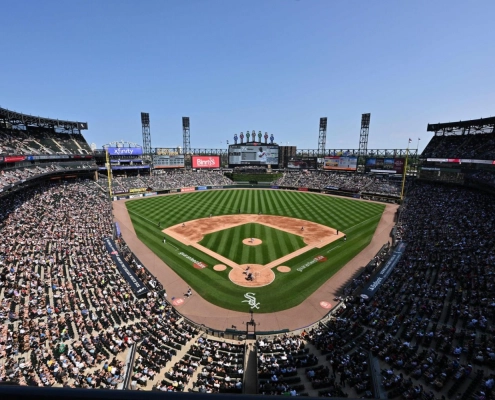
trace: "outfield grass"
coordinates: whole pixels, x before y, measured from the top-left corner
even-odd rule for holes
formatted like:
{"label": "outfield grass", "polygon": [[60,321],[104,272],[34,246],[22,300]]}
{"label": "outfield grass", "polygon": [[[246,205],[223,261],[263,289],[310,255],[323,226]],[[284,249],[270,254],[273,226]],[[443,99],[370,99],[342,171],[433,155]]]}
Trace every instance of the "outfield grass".
{"label": "outfield grass", "polygon": [[[384,210],[384,205],[316,194],[277,190],[217,190],[164,196],[128,201],[126,205],[137,235],[147,246],[181,276],[194,290],[208,301],[225,308],[245,312],[249,311],[249,306],[243,302],[245,293],[250,292],[255,293],[256,301],[260,303],[260,309],[254,311],[266,313],[294,307],[303,301],[343,266],[368,245]],[[286,216],[308,220],[335,228],[347,234],[347,241],[336,241],[320,249],[313,249],[283,264],[292,268],[291,272],[283,274],[275,270],[276,280],[266,287],[249,289],[235,285],[228,278],[229,268],[221,273],[210,268],[219,261],[162,233],[162,229],[190,220],[208,217],[210,213],[217,215],[237,214],[239,209],[244,213]],[[195,269],[184,254],[208,265],[207,269]],[[311,262],[317,256],[327,257],[327,261],[314,263],[298,273],[297,269]],[[163,244],[163,237],[167,237],[167,245]]]}
{"label": "outfield grass", "polygon": [[[205,235],[203,240],[199,244],[239,264],[259,264],[263,265],[267,264],[299,249],[306,246],[302,237],[257,223],[246,224]],[[247,238],[262,238],[262,244],[255,246],[243,245],[242,240]]]}

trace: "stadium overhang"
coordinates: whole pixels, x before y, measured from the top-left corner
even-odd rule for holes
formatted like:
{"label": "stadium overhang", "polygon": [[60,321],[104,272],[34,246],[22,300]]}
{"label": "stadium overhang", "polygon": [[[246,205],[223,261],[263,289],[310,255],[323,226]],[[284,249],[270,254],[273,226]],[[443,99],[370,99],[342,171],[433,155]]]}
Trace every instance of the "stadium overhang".
{"label": "stadium overhang", "polygon": [[0,121],[2,121],[4,126],[20,127],[19,126],[29,127],[27,126],[54,129],[58,129],[67,133],[80,133],[80,131],[88,129],[88,122],[71,121],[47,118],[19,113],[4,108],[0,108]]}
{"label": "stadium overhang", "polygon": [[483,118],[479,119],[445,123],[429,124],[427,126],[427,132],[434,132],[436,136],[464,135],[465,134],[480,134],[495,133],[495,117],[490,117],[488,118]]}

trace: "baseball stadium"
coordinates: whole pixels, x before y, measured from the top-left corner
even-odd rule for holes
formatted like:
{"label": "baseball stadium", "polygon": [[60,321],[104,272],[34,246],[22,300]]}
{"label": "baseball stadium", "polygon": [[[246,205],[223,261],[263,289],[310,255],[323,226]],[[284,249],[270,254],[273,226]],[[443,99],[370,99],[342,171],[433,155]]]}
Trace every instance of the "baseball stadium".
{"label": "baseball stadium", "polygon": [[[1,282],[1,381],[23,386],[63,387],[76,393],[85,388],[116,389],[120,396],[133,391],[168,392],[239,395],[292,395],[320,397],[412,398],[422,384],[447,397],[460,394],[463,399],[486,388],[487,378],[495,365],[492,349],[492,305],[494,156],[494,118],[427,125],[433,136],[420,155],[413,149],[366,149],[371,114],[362,114],[358,149],[301,149],[277,144],[274,135],[251,132],[234,136],[234,143],[223,149],[191,148],[190,118],[182,117],[184,148],[150,148],[150,115],[142,112],[143,145],[122,141],[105,144],[101,149],[91,149],[85,138],[88,122],[41,118],[0,108]],[[321,118],[315,137],[322,144],[326,135],[327,118]],[[434,399],[424,390],[424,399]]]}
{"label": "baseball stadium", "polygon": [[174,400],[257,400],[276,397],[395,400],[495,400],[495,137],[493,56],[495,1],[431,1],[227,0],[128,0],[42,1],[2,1],[0,84],[0,400]]}

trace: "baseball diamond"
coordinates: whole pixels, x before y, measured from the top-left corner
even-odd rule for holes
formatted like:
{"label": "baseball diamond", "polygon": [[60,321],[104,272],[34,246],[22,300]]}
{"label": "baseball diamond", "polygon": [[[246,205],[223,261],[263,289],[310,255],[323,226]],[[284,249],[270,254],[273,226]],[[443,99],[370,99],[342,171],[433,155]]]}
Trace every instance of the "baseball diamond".
{"label": "baseball diamond", "polygon": [[[116,217],[124,227],[123,232],[126,242],[134,233],[143,245],[130,245],[140,258],[155,273],[174,277],[161,280],[170,297],[180,297],[184,293],[177,281],[188,283],[199,296],[188,298],[179,310],[196,322],[198,317],[188,312],[187,302],[200,298],[228,314],[228,310],[247,312],[251,308],[243,301],[247,288],[254,292],[259,306],[254,312],[268,314],[294,308],[303,303],[323,286],[331,283],[330,278],[368,246],[382,217],[384,209],[396,207],[375,203],[309,193],[272,190],[237,190],[204,191],[179,195],[168,195],[114,203]],[[249,247],[242,242],[253,237],[269,244]],[[217,325],[217,321],[214,317],[207,326],[226,329]],[[332,292],[338,292],[341,282],[332,286]],[[332,302],[332,295],[326,294],[322,300]],[[252,279],[244,272],[249,265]],[[386,224],[389,233],[392,226],[390,219]],[[213,268],[217,265],[225,265],[225,269]],[[348,241],[341,240],[347,234]],[[231,248],[240,250],[232,253]],[[281,273],[278,266],[284,266]],[[265,277],[263,271],[272,277]],[[263,256],[256,256],[257,251]],[[386,214],[390,216],[391,208]]]}

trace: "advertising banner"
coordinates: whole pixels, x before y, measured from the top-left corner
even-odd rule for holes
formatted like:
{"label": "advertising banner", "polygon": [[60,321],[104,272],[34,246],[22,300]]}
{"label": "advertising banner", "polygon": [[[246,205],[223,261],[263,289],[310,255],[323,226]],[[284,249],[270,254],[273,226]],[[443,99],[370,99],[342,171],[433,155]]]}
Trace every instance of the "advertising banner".
{"label": "advertising banner", "polygon": [[372,298],[379,287],[384,283],[400,260],[406,248],[406,243],[400,242],[390,257],[386,262],[384,266],[380,271],[370,282],[364,289],[361,294],[365,294],[368,298]]}
{"label": "advertising banner", "polygon": [[0,162],[3,162],[4,160],[4,159],[1,155],[0,157]]}
{"label": "advertising banner", "polygon": [[110,254],[119,271],[124,278],[128,282],[136,296],[142,296],[147,294],[148,290],[141,280],[131,268],[127,262],[120,254],[115,243],[112,239],[107,237],[103,239],[107,250]]}
{"label": "advertising banner", "polygon": [[316,169],[317,167],[317,158],[315,157],[312,157],[308,158],[292,158],[289,160],[287,162],[286,168],[291,169]]}
{"label": "advertising banner", "polygon": [[129,193],[136,193],[145,192],[146,190],[146,188],[137,188],[133,189],[131,189],[130,188]]}
{"label": "advertising banner", "polygon": [[402,174],[404,169],[404,158],[368,158],[365,163],[365,172],[383,173],[398,174]]}
{"label": "advertising banner", "polygon": [[271,189],[279,189],[279,186],[277,186],[273,185],[272,187],[271,185]]}
{"label": "advertising banner", "polygon": [[190,192],[195,191],[195,187],[184,187],[186,188],[181,188],[180,191],[183,192]]}
{"label": "advertising banner", "polygon": [[305,187],[300,187],[299,186],[298,191],[308,191],[309,189]]}
{"label": "advertising banner", "polygon": [[355,171],[357,168],[357,157],[345,156],[330,156],[326,157],[325,156],[324,169],[327,170]]}
{"label": "advertising banner", "polygon": [[4,162],[8,163],[9,162],[17,162],[24,161],[26,158],[26,156],[5,156],[4,161]]}
{"label": "advertising banner", "polygon": [[147,192],[149,193],[145,193],[144,196],[145,197],[147,197],[157,195],[157,192]]}
{"label": "advertising banner", "polygon": [[198,191],[203,190],[207,190],[207,186],[198,186],[197,189]]}
{"label": "advertising banner", "polygon": [[223,189],[223,186],[211,186],[211,189]]}
{"label": "advertising banner", "polygon": [[194,156],[193,154],[192,159],[192,168],[220,168],[220,157],[218,156]]}
{"label": "advertising banner", "polygon": [[138,147],[125,147],[127,148],[119,147],[109,147],[107,148],[109,156],[129,156],[142,155],[142,148]]}

